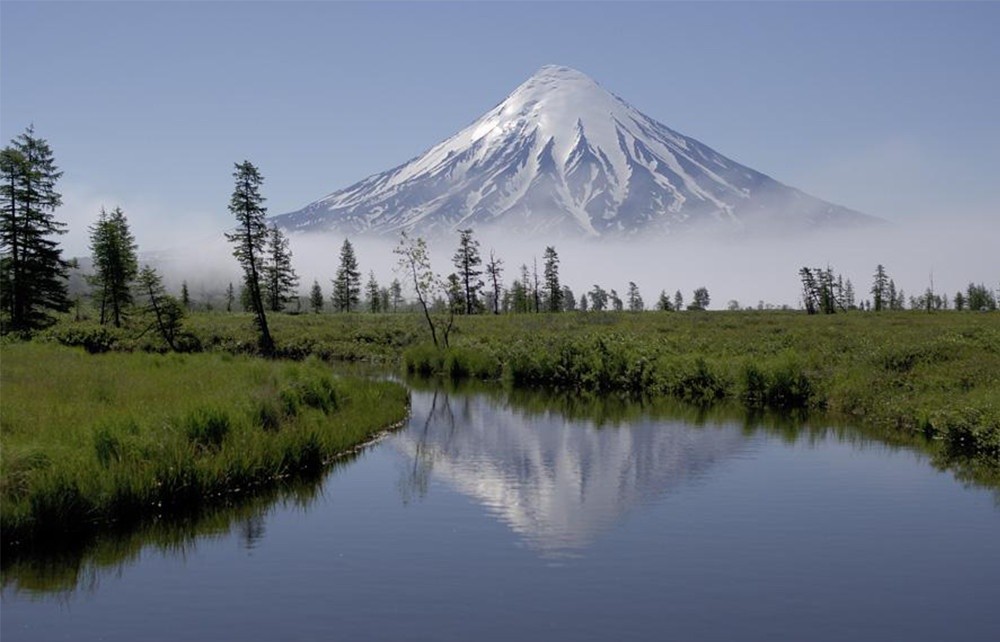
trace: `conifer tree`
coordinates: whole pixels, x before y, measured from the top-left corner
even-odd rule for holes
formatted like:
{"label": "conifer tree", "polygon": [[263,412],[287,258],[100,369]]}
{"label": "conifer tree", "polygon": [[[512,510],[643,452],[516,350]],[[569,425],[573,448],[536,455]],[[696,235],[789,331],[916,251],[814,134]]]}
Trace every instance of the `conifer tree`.
{"label": "conifer tree", "polygon": [[484,284],[481,278],[482,272],[480,268],[482,262],[479,252],[479,242],[472,237],[473,233],[472,229],[459,230],[460,237],[459,246],[453,258],[453,263],[457,270],[456,274],[462,286],[462,294],[460,298],[463,307],[460,313],[473,314],[479,310],[479,293]]}
{"label": "conifer tree", "polygon": [[399,307],[401,307],[403,303],[402,290],[402,285],[398,279],[393,279],[389,287],[391,310],[394,313],[398,311]]}
{"label": "conifer tree", "polygon": [[558,272],[559,258],[554,246],[547,246],[543,255],[544,264],[543,269],[547,307],[547,311],[552,312],[558,312],[562,310],[563,294]]}
{"label": "conifer tree", "polygon": [[274,354],[274,343],[268,328],[262,292],[262,271],[268,234],[268,228],[266,224],[266,209],[263,205],[265,198],[259,193],[263,178],[258,170],[249,160],[235,165],[234,177],[235,185],[229,207],[230,212],[236,217],[238,225],[234,232],[226,234],[227,240],[234,244],[234,254],[244,271],[244,282],[249,306],[254,313],[255,323],[258,330],[260,350],[266,355]]}
{"label": "conifer tree", "polygon": [[292,266],[292,255],[287,237],[276,226],[269,229],[267,243],[267,255],[264,265],[263,272],[265,287],[265,302],[269,310],[275,312],[282,311],[294,295],[299,283],[299,279]]}
{"label": "conifer tree", "polygon": [[623,311],[624,307],[624,303],[618,294],[615,289],[611,289],[609,295],[610,302],[613,310],[617,312]]}
{"label": "conifer tree", "polygon": [[324,303],[324,296],[320,284],[315,279],[310,292],[310,305],[314,312],[318,314],[322,311]]}
{"label": "conifer tree", "polygon": [[588,299],[586,293],[582,293],[580,297],[579,304],[579,310],[582,312],[588,312]]}
{"label": "conifer tree", "polygon": [[235,292],[234,287],[232,281],[228,285],[226,292],[226,312],[232,312],[232,306],[235,300]]}
{"label": "conifer tree", "polygon": [[605,310],[609,300],[609,296],[607,292],[598,285],[595,284],[589,294],[589,301],[591,309],[598,312]]}
{"label": "conifer tree", "polygon": [[102,208],[98,220],[90,229],[90,246],[95,273],[87,280],[95,287],[100,313],[100,324],[111,323],[116,327],[120,327],[132,302],[132,285],[138,274],[137,247],[134,238],[129,229],[125,214],[117,207],[109,214]]}
{"label": "conifer tree", "polygon": [[877,313],[888,306],[889,290],[889,280],[883,265],[879,264],[877,267],[871,291],[873,297],[872,302],[872,307]]}
{"label": "conifer tree", "polygon": [[365,287],[366,295],[369,311],[372,313],[379,313],[381,311],[381,297],[379,285],[375,276],[374,271],[370,271],[368,280]]}
{"label": "conifer tree", "polygon": [[577,302],[574,294],[572,290],[569,286],[562,286],[562,309],[569,312],[576,311],[577,307]]}
{"label": "conifer tree", "polygon": [[627,294],[628,306],[629,311],[636,312],[644,311],[645,307],[644,302],[636,284],[630,281],[628,285],[628,290]]}
{"label": "conifer tree", "polygon": [[51,324],[55,320],[51,313],[68,311],[72,305],[67,294],[68,263],[63,260],[55,237],[65,233],[65,224],[55,220],[54,211],[61,203],[61,196],[56,190],[56,184],[62,173],[56,167],[51,149],[46,141],[35,136],[33,127],[29,127],[0,152],[0,308],[5,313],[4,326],[14,330],[28,331]]}
{"label": "conifer tree", "polygon": [[345,239],[341,249],[340,258],[340,264],[335,278],[333,282],[333,303],[336,310],[340,312],[350,312],[360,304],[361,282],[361,275],[353,247],[349,240]]}
{"label": "conifer tree", "polygon": [[678,311],[683,310],[683,296],[680,290],[676,290],[674,296],[674,309]]}
{"label": "conifer tree", "polygon": [[657,310],[662,311],[670,311],[673,309],[670,297],[665,290],[661,290],[661,293],[658,299],[657,304]]}
{"label": "conifer tree", "polygon": [[190,310],[191,308],[190,298],[188,286],[186,280],[182,282],[181,293],[181,304],[185,310]]}

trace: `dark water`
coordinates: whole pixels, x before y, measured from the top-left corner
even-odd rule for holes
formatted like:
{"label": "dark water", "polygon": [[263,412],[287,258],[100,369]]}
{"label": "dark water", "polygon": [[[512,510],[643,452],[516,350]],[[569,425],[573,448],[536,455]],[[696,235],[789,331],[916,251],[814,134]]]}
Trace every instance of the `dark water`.
{"label": "dark water", "polygon": [[82,556],[5,564],[1,630],[3,640],[541,640],[1000,640],[1000,514],[996,491],[964,486],[910,449],[893,449],[848,431],[657,411],[606,402],[577,403],[539,397],[415,391],[409,426],[331,472],[324,481],[189,525],[167,526],[129,539],[101,543]]}

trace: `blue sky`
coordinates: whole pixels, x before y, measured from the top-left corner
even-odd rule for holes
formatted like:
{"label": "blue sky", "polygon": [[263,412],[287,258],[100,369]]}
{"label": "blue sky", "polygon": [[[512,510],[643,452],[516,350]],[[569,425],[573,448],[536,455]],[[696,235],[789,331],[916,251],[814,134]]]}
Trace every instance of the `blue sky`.
{"label": "blue sky", "polygon": [[822,198],[896,221],[934,218],[992,220],[1000,203],[1000,37],[1000,3],[592,3],[76,2],[4,2],[0,7],[0,133],[5,142],[34,122],[38,134],[48,139],[64,172],[62,218],[72,224],[66,247],[77,254],[86,248],[85,228],[101,206],[123,205],[144,247],[162,245],[187,226],[205,235],[229,225],[227,207],[233,162],[250,159],[263,171],[271,214],[283,213],[414,156],[477,118],[545,63],[575,66],[649,115],[743,163]]}

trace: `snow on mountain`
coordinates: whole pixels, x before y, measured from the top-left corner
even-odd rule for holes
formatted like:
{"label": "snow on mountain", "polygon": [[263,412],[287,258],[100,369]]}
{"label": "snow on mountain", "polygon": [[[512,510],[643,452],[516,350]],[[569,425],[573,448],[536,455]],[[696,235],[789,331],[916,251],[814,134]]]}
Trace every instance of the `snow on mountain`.
{"label": "snow on mountain", "polygon": [[403,230],[428,236],[444,235],[468,227],[481,228],[497,225],[514,232],[596,237],[675,232],[705,226],[731,231],[808,229],[878,221],[872,217],[820,200],[729,159],[710,148],[651,119],[580,72],[563,66],[544,66],[502,102],[463,130],[401,166],[372,176],[272,221],[288,230],[303,232],[333,230],[342,233],[395,235]]}

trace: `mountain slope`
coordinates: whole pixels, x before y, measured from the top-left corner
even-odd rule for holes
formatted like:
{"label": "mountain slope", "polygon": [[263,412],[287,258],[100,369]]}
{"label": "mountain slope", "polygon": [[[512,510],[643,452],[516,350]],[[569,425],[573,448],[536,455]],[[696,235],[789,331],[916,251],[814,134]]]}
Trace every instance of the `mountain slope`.
{"label": "mountain slope", "polygon": [[879,220],[807,195],[738,163],[648,117],[576,70],[546,65],[496,107],[458,133],[403,165],[370,177],[293,212],[272,219],[287,230],[308,231],[335,230],[342,233],[398,234],[401,230],[432,236],[463,228],[499,225],[510,231],[592,237],[672,232],[707,227],[733,231],[808,229],[830,225],[842,226]]}

